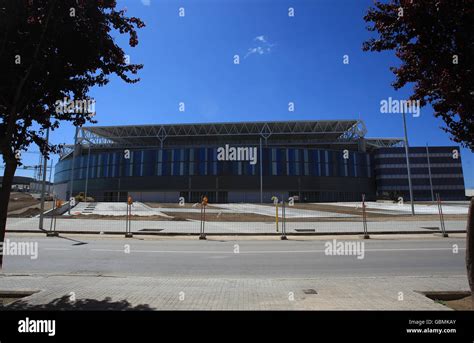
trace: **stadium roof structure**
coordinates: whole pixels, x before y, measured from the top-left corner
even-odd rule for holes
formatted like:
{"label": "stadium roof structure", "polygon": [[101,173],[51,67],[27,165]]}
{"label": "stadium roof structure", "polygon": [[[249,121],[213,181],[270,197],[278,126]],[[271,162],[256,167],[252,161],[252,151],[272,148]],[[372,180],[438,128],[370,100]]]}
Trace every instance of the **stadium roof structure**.
{"label": "stadium roof structure", "polygon": [[[207,143],[211,144],[217,141],[223,141],[230,136],[244,143],[253,142],[260,138],[268,139],[274,143],[297,144],[357,144],[363,137],[369,147],[385,147],[399,145],[403,140],[399,138],[365,138],[367,130],[363,120],[322,120],[306,121],[265,121],[243,122],[203,123],[173,124],[133,125],[121,126],[98,126],[82,127],[78,136],[78,144],[90,145],[94,148],[148,147],[164,146],[165,141],[168,146],[188,144],[190,140],[196,139],[196,143]],[[74,145],[63,146],[63,156],[69,154]]]}

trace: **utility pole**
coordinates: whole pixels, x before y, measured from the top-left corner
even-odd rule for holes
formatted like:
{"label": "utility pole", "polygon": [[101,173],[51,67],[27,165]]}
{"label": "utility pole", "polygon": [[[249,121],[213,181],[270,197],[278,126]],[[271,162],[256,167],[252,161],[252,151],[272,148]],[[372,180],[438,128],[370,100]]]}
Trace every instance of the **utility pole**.
{"label": "utility pole", "polygon": [[409,189],[411,208],[412,215],[415,215],[414,205],[413,198],[413,193],[411,175],[410,164],[409,155],[409,151],[408,138],[406,120],[405,113],[402,109],[403,122],[404,128],[404,134],[405,140],[404,140],[406,159],[407,169],[408,179]]}

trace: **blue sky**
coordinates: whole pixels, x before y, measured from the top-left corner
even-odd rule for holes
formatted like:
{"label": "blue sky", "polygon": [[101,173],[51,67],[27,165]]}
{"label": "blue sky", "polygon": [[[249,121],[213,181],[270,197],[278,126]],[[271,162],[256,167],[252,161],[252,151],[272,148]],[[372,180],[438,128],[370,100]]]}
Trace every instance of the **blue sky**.
{"label": "blue sky", "polygon": [[[189,1],[161,0],[118,0],[119,7],[127,7],[129,16],[139,16],[148,25],[139,31],[139,45],[134,48],[128,47],[124,38],[116,39],[130,56],[132,63],[144,63],[144,68],[140,71],[141,83],[129,85],[114,77],[106,87],[92,89],[91,95],[96,99],[97,125],[121,125],[161,123],[206,122],[265,120],[302,120],[361,119],[365,121],[368,131],[367,137],[403,137],[402,117],[398,114],[380,114],[380,101],[387,98],[406,99],[410,88],[396,91],[390,85],[395,78],[388,68],[399,63],[392,52],[374,53],[361,51],[362,44],[370,35],[362,18],[371,4],[372,0],[312,0],[308,1],[248,0],[193,0]],[[424,107],[419,118],[407,117],[410,145],[415,146],[454,144],[440,128],[442,121],[433,117],[431,107]],[[468,149],[461,149],[466,187],[474,188],[474,156]],[[72,143],[74,128],[68,123],[50,135],[54,143]],[[37,163],[37,153],[25,154],[25,164]],[[288,102],[295,102],[295,112],[288,112]],[[295,17],[288,17],[288,7],[294,8]],[[240,56],[240,64],[234,65],[233,58],[236,54]],[[185,112],[179,112],[179,102],[185,103]],[[343,55],[349,55],[349,64],[343,64]],[[185,17],[178,16],[180,7],[185,9]],[[31,175],[25,172],[19,171],[17,175]]]}

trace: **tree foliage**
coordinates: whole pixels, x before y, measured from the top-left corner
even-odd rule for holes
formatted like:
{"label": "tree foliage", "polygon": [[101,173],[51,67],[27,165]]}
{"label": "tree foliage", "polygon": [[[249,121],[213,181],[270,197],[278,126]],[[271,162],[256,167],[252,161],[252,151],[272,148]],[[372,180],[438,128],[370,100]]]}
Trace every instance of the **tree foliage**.
{"label": "tree foliage", "polygon": [[393,87],[398,90],[408,84],[414,85],[410,100],[419,100],[422,106],[429,102],[434,110],[434,116],[442,118],[445,124],[444,130],[450,134],[453,140],[474,151],[474,33],[474,0],[393,0],[386,2],[376,1],[366,14],[364,20],[369,23],[368,30],[378,33],[378,37],[367,40],[363,45],[363,51],[375,51],[394,50],[402,65],[391,68],[396,77]]}
{"label": "tree foliage", "polygon": [[0,2],[0,89],[0,112],[1,116],[0,131],[0,148],[4,157],[14,156],[16,150],[24,150],[33,142],[39,145],[42,150],[49,150],[44,144],[44,130],[49,127],[58,128],[60,121],[71,121],[75,125],[81,125],[93,118],[86,113],[58,113],[54,111],[56,101],[66,98],[87,99],[89,88],[96,85],[101,86],[107,84],[109,75],[114,73],[127,82],[131,83],[139,81],[129,77],[127,73],[136,74],[142,65],[127,64],[124,51],[116,44],[111,34],[112,29],[130,35],[129,43],[132,47],[138,44],[137,34],[135,28],[144,26],[143,22],[136,18],[127,18],[123,10],[115,10],[116,4],[113,0],[82,1],[68,0],[10,0]]}
{"label": "tree foliage", "polygon": [[115,0],[0,0],[0,149],[5,165],[5,169],[0,198],[0,242],[3,242],[11,184],[16,168],[20,162],[18,152],[25,150],[32,144],[37,144],[44,154],[58,149],[46,143],[44,138],[46,129],[57,129],[61,122],[68,121],[77,126],[94,121],[92,113],[75,109],[65,111],[57,111],[58,101],[62,101],[66,98],[82,101],[89,99],[88,92],[92,86],[105,86],[113,73],[127,83],[134,83],[140,80],[133,77],[143,65],[130,64],[126,54],[114,39],[116,35],[127,34],[131,48],[138,44],[137,29],[145,25],[139,18],[126,16],[125,10],[118,10]]}

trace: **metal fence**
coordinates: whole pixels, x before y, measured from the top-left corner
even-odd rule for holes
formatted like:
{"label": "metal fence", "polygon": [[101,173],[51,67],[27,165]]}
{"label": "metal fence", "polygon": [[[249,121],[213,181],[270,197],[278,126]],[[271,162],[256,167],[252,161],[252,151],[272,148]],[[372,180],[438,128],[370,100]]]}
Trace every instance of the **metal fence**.
{"label": "metal fence", "polygon": [[[186,203],[181,199],[174,203],[159,203],[134,201],[130,196],[113,201],[109,198],[87,197],[81,195],[69,201],[62,199],[50,199],[45,202],[42,227],[44,232],[72,233],[120,234],[130,237],[139,234],[184,234],[195,235],[203,239],[208,235],[221,234],[225,235],[244,234],[277,235],[283,237],[294,235],[326,235],[349,234],[360,235],[366,238],[376,234],[425,233],[435,233],[445,236],[453,232],[464,232],[466,227],[468,202],[443,202],[438,193],[436,202],[415,203],[416,216],[411,215],[411,206],[407,203],[375,202],[366,202],[362,193],[360,202],[344,203],[301,203],[297,199],[279,194],[273,196],[268,203],[203,203],[204,194],[198,202]],[[32,202],[25,201],[25,207],[9,213],[7,224],[7,231],[25,231],[38,232],[40,225],[40,205],[37,199]]]}

